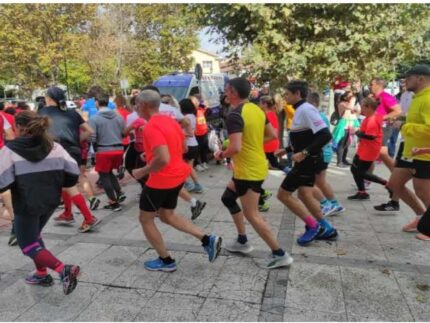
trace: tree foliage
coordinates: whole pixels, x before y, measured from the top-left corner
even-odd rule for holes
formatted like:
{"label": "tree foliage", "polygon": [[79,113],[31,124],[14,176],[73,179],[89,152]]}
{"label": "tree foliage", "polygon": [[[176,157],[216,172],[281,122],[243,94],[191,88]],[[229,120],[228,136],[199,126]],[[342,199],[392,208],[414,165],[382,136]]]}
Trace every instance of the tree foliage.
{"label": "tree foliage", "polygon": [[192,6],[200,21],[219,33],[232,46],[241,50],[244,63],[253,65],[260,77],[274,80],[281,83],[290,78],[305,78],[318,84],[327,84],[335,75],[340,74],[351,79],[358,78],[366,79],[375,74],[389,76],[393,73],[393,67],[404,61],[419,59],[428,54],[429,44],[424,37],[430,26],[430,10],[428,5],[416,4],[233,4],[229,5],[210,4]]}

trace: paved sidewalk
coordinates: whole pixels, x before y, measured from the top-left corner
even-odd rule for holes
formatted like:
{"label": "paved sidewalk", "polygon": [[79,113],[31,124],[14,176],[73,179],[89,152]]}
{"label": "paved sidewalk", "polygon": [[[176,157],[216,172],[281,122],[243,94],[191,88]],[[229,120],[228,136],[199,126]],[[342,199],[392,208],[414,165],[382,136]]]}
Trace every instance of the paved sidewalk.
{"label": "paved sidewalk", "polygon": [[[409,221],[413,213],[402,204],[402,211],[395,214],[379,214],[373,211],[373,205],[385,202],[385,189],[372,185],[371,202],[346,202],[346,196],[354,192],[350,171],[330,168],[329,177],[339,199],[348,208],[346,213],[330,218],[340,232],[340,239],[335,243],[317,242],[308,247],[300,247],[294,242],[304,225],[276,200],[276,191],[284,177],[281,172],[272,172],[264,186],[275,194],[269,201],[271,208],[264,216],[277,234],[282,246],[292,253],[295,260],[291,268],[268,271],[257,266],[269,254],[269,250],[253,230],[249,228],[249,237],[256,249],[250,257],[235,256],[224,251],[214,264],[210,264],[198,241],[160,223],[161,230],[178,264],[178,270],[174,273],[149,272],[143,269],[142,262],[156,255],[145,240],[138,221],[137,184],[130,184],[125,187],[127,198],[123,212],[113,214],[103,210],[95,212],[103,221],[97,232],[77,234],[78,223],[73,226],[55,226],[51,220],[43,234],[48,246],[62,261],[79,264],[83,269],[79,284],[73,295],[64,296],[59,283],[49,288],[29,286],[22,281],[26,273],[33,269],[30,259],[22,255],[17,247],[7,247],[8,229],[3,225],[0,230],[0,319],[6,321],[293,321],[430,321],[430,243],[414,239],[414,235],[400,232],[401,226]],[[210,171],[199,174],[206,193],[197,195],[207,202],[206,209],[196,223],[207,231],[222,235],[225,242],[236,237],[235,229],[228,211],[222,205],[220,199],[231,173],[222,166],[211,165]],[[189,206],[180,200],[178,211],[190,218]],[[387,173],[383,166],[377,166],[377,172],[387,177]]]}

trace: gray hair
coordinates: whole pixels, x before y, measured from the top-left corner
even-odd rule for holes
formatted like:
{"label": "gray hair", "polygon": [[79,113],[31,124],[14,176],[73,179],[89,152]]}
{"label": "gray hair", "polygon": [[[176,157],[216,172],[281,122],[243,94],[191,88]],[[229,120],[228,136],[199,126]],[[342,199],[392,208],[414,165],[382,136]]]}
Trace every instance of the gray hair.
{"label": "gray hair", "polygon": [[138,105],[141,103],[146,103],[150,105],[154,108],[158,109],[160,105],[161,99],[159,93],[153,90],[143,90],[136,98],[136,105]]}

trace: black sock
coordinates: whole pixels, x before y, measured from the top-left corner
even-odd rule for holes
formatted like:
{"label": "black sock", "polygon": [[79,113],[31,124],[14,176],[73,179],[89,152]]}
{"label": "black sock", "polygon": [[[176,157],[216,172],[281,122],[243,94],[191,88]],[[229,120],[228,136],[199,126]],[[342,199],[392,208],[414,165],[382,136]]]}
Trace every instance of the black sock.
{"label": "black sock", "polygon": [[276,250],[273,250],[272,253],[273,255],[280,256],[284,256],[285,254],[284,250],[280,248],[281,249]]}
{"label": "black sock", "polygon": [[237,241],[241,244],[245,244],[248,240],[246,234],[244,235],[240,235],[239,233]]}
{"label": "black sock", "polygon": [[12,220],[11,235],[15,235],[14,224],[14,220]]}
{"label": "black sock", "polygon": [[202,246],[206,246],[209,245],[210,239],[208,235],[204,235],[202,239],[201,238]]}
{"label": "black sock", "polygon": [[167,264],[171,264],[175,262],[176,261],[169,256],[165,257],[166,258],[158,257],[164,262],[162,263],[169,265]]}

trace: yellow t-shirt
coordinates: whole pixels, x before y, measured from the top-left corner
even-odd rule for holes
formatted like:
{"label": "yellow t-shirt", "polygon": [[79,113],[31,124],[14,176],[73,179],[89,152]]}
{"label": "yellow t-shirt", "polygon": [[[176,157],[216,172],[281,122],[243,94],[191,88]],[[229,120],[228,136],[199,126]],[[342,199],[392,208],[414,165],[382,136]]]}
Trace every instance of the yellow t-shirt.
{"label": "yellow t-shirt", "polygon": [[241,180],[258,181],[262,181],[267,177],[268,171],[268,162],[263,149],[265,127],[267,123],[267,119],[265,113],[255,104],[248,102],[240,106],[231,110],[227,118],[227,125],[228,135],[242,132],[242,146],[240,151],[232,157],[234,166],[233,173],[233,178]]}
{"label": "yellow t-shirt", "polygon": [[412,157],[412,148],[422,148],[430,146],[430,86],[414,95],[407,114],[406,122],[402,127],[401,132],[404,139],[404,147],[403,156],[406,158],[411,158],[424,161],[430,161],[430,154],[425,154]]}
{"label": "yellow t-shirt", "polygon": [[295,111],[292,105],[286,103],[284,106],[284,109],[286,120],[285,119],[286,128],[289,129],[291,128],[292,122],[293,116],[294,118]]}

